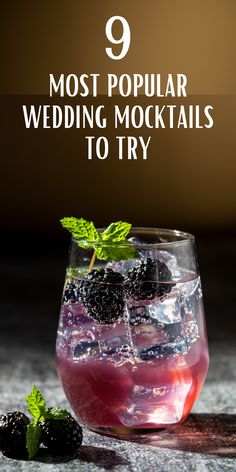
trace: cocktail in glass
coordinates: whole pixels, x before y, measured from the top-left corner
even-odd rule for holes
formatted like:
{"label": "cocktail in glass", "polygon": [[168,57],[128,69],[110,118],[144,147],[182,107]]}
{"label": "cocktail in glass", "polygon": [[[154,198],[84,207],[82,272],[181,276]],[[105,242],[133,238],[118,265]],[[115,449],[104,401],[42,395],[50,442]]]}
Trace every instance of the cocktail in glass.
{"label": "cocktail in glass", "polygon": [[[135,256],[124,260],[106,262],[97,260],[91,249],[80,248],[75,238],[72,238],[70,257],[65,282],[56,346],[58,373],[70,404],[81,424],[96,432],[117,436],[152,433],[163,427],[183,422],[188,415],[203,386],[209,363],[201,285],[196,258],[194,237],[190,234],[172,230],[136,228],[130,232],[126,251],[133,247]],[[90,273],[91,268],[91,257],[95,263]],[[122,244],[122,253],[127,245]]]}

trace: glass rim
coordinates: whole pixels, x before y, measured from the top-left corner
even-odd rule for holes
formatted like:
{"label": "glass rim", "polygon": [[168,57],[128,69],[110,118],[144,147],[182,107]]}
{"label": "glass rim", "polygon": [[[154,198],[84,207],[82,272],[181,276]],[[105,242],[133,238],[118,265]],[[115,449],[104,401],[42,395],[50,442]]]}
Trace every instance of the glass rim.
{"label": "glass rim", "polygon": [[[167,228],[145,227],[135,227],[134,225],[131,229],[127,237],[132,237],[132,233],[138,233],[143,232],[160,238],[168,235],[171,239],[166,241],[150,242],[144,242],[122,241],[118,242],[104,241],[98,242],[100,241],[94,240],[94,241],[86,239],[78,239],[72,235],[72,241],[83,243],[88,243],[92,244],[97,247],[101,246],[106,246],[113,247],[111,246],[132,247],[139,248],[150,247],[154,248],[165,247],[170,247],[183,244],[195,242],[195,236],[191,233],[180,230]],[[97,228],[99,233],[105,230],[107,228]]]}

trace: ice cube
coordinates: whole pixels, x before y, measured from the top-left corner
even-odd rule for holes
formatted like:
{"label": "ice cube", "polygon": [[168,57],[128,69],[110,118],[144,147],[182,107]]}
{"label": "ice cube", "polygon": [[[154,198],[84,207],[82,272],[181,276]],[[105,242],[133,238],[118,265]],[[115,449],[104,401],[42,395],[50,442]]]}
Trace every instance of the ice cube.
{"label": "ice cube", "polygon": [[174,356],[186,353],[188,349],[187,341],[183,339],[181,341],[177,342],[161,344],[154,345],[144,349],[139,350],[139,351],[138,355],[141,360],[146,361],[152,360],[157,358],[161,358],[169,356]]}
{"label": "ice cube", "polygon": [[127,276],[128,272],[134,268],[137,264],[139,260],[140,259],[129,259],[124,261],[110,262],[107,264],[107,268],[110,268],[117,272],[121,273],[123,276]]}
{"label": "ice cube", "polygon": [[101,326],[100,334],[99,339],[101,350],[105,355],[110,355],[115,354],[124,346],[131,346],[131,339],[129,329],[124,321],[120,321],[120,322],[114,325],[108,326]]}
{"label": "ice cube", "polygon": [[165,332],[168,337],[169,342],[177,342],[181,340],[183,333],[182,327],[182,323],[180,322],[176,322],[178,323],[169,324],[165,325]]}
{"label": "ice cube", "polygon": [[104,354],[109,355],[115,354],[119,352],[121,348],[125,346],[129,346],[129,341],[128,336],[125,334],[121,336],[118,336],[100,341],[100,344],[101,350]]}
{"label": "ice cube", "polygon": [[73,358],[73,360],[85,360],[92,356],[98,356],[100,351],[99,344],[97,341],[82,341],[78,343],[74,349]]}
{"label": "ice cube", "polygon": [[199,329],[197,321],[197,316],[199,308],[198,306],[199,302],[199,298],[202,298],[200,280],[198,279],[184,284],[183,285],[185,290],[181,289],[181,303],[182,319],[183,333],[186,338],[189,345],[195,342],[199,337]]}
{"label": "ice cube", "polygon": [[197,341],[199,338],[199,329],[196,321],[193,315],[192,314],[188,314],[183,317],[183,332],[186,338],[188,345],[190,345]]}
{"label": "ice cube", "polygon": [[147,307],[148,312],[150,317],[159,322],[165,324],[171,324],[176,323],[181,321],[181,310],[179,298],[178,296],[173,296],[165,299],[161,301],[160,300]]}
{"label": "ice cube", "polygon": [[132,331],[133,346],[139,350],[144,348],[148,348],[154,344],[162,344],[168,342],[169,339],[167,334],[166,334],[162,324],[162,329],[158,328],[153,324],[144,324],[144,323],[137,326],[133,326],[131,333]]}
{"label": "ice cube", "polygon": [[197,295],[197,298],[201,298],[202,294],[200,277],[196,277],[198,278],[193,278],[193,279],[188,281],[181,284],[180,285],[180,290],[183,298],[187,298],[190,297],[195,294],[196,291]]}
{"label": "ice cube", "polygon": [[133,389],[132,395],[129,406],[126,408],[121,409],[118,415],[122,423],[126,426],[130,426],[130,427],[142,424],[152,423],[161,424],[170,424],[178,422],[182,418],[185,401],[191,386],[190,381],[189,383],[166,385],[156,388],[148,388],[142,385],[135,385]]}
{"label": "ice cube", "polygon": [[[163,319],[156,317],[155,309],[153,310],[153,306],[150,307],[146,306],[130,306],[128,309],[130,314],[129,317],[129,321],[131,328],[133,346],[138,349],[147,348],[153,345],[164,344],[170,342],[178,342],[183,340],[181,318],[178,310],[178,321],[174,323],[169,322],[174,320],[172,318],[167,320],[165,315],[164,322],[168,321],[168,324],[163,322]],[[160,300],[157,304],[161,304]]]}
{"label": "ice cube", "polygon": [[152,323],[148,309],[147,305],[142,305],[139,304],[135,305],[128,305],[127,308],[127,316],[130,326],[136,326],[141,324],[142,323]]}
{"label": "ice cube", "polygon": [[69,303],[62,306],[60,321],[60,328],[66,329],[68,328],[70,329],[81,324],[82,323],[87,323],[91,322],[91,318],[87,316],[85,316],[84,312],[84,308],[82,304],[80,303]]}
{"label": "ice cube", "polygon": [[163,262],[165,262],[172,274],[172,276],[174,280],[179,278],[181,274],[180,273],[180,272],[177,260],[175,256],[167,251],[161,250],[158,254],[158,259]]}

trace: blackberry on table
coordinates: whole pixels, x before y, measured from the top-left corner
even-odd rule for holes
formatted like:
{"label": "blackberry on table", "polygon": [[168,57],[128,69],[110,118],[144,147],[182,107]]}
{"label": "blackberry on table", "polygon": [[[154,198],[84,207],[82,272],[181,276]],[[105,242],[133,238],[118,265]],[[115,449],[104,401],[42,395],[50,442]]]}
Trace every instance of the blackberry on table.
{"label": "blackberry on table", "polygon": [[157,260],[150,258],[146,258],[140,260],[134,268],[129,271],[127,276],[128,286],[128,290],[129,296],[136,300],[151,300],[157,297],[161,297],[171,291],[173,283],[167,283],[172,281],[172,274],[165,263],[157,259]]}
{"label": "blackberry on table", "polygon": [[109,268],[98,270],[94,269],[86,275],[86,277],[81,281],[78,292],[80,299],[83,303],[89,315],[101,324],[111,324],[117,321],[122,314],[125,306],[124,295],[125,295],[123,286],[124,278],[120,273],[116,272]]}
{"label": "blackberry on table", "polygon": [[27,455],[26,442],[26,434],[27,426],[30,422],[29,418],[25,414],[18,411],[10,412],[9,413],[0,415],[0,448],[3,454],[9,457],[14,458],[26,458],[28,454]]}
{"label": "blackberry on table", "polygon": [[64,419],[49,419],[39,424],[42,432],[42,442],[46,448],[47,447],[50,452],[60,454],[69,453],[75,451],[81,445],[83,437],[82,429],[80,426],[70,414],[67,415],[69,416]]}

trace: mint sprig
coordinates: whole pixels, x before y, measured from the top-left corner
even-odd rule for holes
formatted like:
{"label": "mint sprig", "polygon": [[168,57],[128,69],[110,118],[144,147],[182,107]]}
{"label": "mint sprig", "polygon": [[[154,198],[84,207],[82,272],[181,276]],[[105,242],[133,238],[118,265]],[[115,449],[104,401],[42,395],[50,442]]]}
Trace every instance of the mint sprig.
{"label": "mint sprig", "polygon": [[100,260],[112,261],[125,260],[138,257],[138,253],[136,249],[131,246],[127,238],[132,226],[130,223],[120,221],[112,223],[101,233],[98,232],[93,223],[82,218],[67,217],[60,220],[62,226],[70,232],[74,236],[77,241],[79,246],[86,249],[87,248],[94,249],[94,254],[90,266],[90,271],[93,266],[96,257]]}
{"label": "mint sprig", "polygon": [[25,398],[28,408],[29,413],[33,416],[33,421],[27,426],[26,437],[26,447],[28,451],[29,459],[33,458],[38,452],[40,444],[42,440],[42,435],[39,423],[48,420],[48,419],[59,420],[65,419],[68,415],[68,413],[65,409],[57,408],[47,408],[45,400],[42,394],[38,388],[34,384],[31,393]]}

